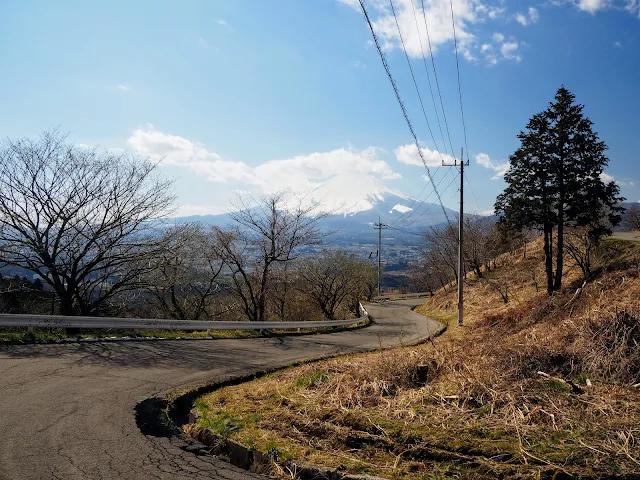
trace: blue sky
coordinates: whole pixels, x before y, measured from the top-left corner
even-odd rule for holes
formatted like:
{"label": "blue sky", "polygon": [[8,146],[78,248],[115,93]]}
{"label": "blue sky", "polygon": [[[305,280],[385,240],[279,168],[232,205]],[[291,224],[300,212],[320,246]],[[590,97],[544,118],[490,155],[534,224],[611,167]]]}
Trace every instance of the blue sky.
{"label": "blue sky", "polygon": [[[262,194],[286,187],[303,192],[338,174],[353,176],[371,175],[412,196],[423,191],[425,170],[418,156],[356,0],[80,1],[25,1],[0,3],[0,58],[4,66],[0,78],[0,133],[6,137],[34,136],[53,126],[70,133],[72,142],[116,149],[128,148],[160,160],[164,174],[174,177],[182,214],[217,213],[227,208],[236,191]],[[640,174],[638,169],[640,92],[640,4],[638,0],[513,1],[453,0],[460,46],[460,69],[471,166],[467,171],[473,192],[467,200],[467,210],[489,210],[505,184],[500,176],[518,143],[516,136],[531,115],[543,109],[562,83],[573,92],[609,148],[610,165],[606,173],[620,183],[623,195],[634,202],[640,200]],[[387,0],[366,0],[393,73],[446,205],[456,208],[455,183],[446,189],[453,172],[436,166],[441,161],[426,126]],[[448,0],[424,0],[446,115],[456,156],[463,143]],[[420,41],[410,0],[394,0],[405,42],[437,144],[444,154],[420,50]],[[416,0],[422,43],[427,48],[420,0]]]}

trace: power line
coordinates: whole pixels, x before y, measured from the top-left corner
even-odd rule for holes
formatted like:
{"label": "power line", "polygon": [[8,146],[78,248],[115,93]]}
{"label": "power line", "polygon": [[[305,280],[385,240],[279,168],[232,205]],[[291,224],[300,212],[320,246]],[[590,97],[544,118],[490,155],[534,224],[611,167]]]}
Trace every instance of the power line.
{"label": "power line", "polygon": [[478,214],[479,212],[480,214],[480,207],[477,199],[471,184],[468,179],[468,177],[465,177],[465,179],[469,188],[471,191],[473,197],[476,204]]}
{"label": "power line", "polygon": [[425,235],[423,233],[413,232],[403,229],[402,229],[395,227],[391,227],[390,225],[389,229],[401,232],[402,233],[414,235],[421,237]]}
{"label": "power line", "polygon": [[[394,80],[379,42],[365,6],[365,0],[359,0],[366,21],[370,30],[377,50],[381,59],[381,61],[393,88],[394,92],[414,141],[421,159],[426,169],[429,179],[433,184],[433,179],[429,168],[425,160],[416,135],[401,98],[396,84]],[[434,183],[434,188],[444,215],[450,225],[451,223],[449,217],[444,206],[440,195],[437,191],[435,184]]]}
{"label": "power line", "polygon": [[[464,137],[465,145],[465,149],[467,153],[467,160],[469,157],[469,151],[467,143],[466,125],[464,115],[461,88],[460,74],[458,54],[457,38],[456,34],[454,14],[452,0],[450,0],[451,14],[453,30],[455,50],[456,62],[457,75],[458,87],[460,106],[463,128]],[[463,157],[460,162],[464,162]]]}
{"label": "power line", "polygon": [[[409,223],[404,225],[404,228],[408,228],[425,215],[426,215],[433,206],[435,204],[430,204],[427,208],[416,217]],[[457,180],[457,178],[454,173],[454,175],[452,179],[447,186],[444,191],[447,191],[452,184]],[[456,193],[457,195],[458,189],[456,189],[454,193],[454,197]],[[453,196],[446,202],[448,203],[453,197]],[[448,222],[450,226],[451,226],[451,222]],[[444,176],[443,179],[445,178]]]}
{"label": "power line", "polygon": [[434,72],[434,76],[438,92],[440,103],[442,110],[449,143],[451,150],[453,156],[454,149],[451,141],[450,132],[448,125],[446,114],[444,107],[436,69],[430,37],[426,15],[426,10],[424,4],[424,0],[421,0],[422,12],[426,30],[429,49],[432,65]]}
{"label": "power line", "polygon": [[[416,209],[412,209],[410,214],[404,217],[408,212],[403,213],[398,219],[397,221],[392,224],[393,225],[399,224],[401,220],[407,221],[416,213],[420,210],[420,209],[426,202],[431,196],[435,190],[432,190],[423,200],[421,200],[422,204],[417,207]],[[447,176],[450,170],[447,170],[446,172],[440,179],[436,185],[438,188]],[[427,187],[430,184],[427,184],[423,189]],[[434,203],[428,206],[430,208]],[[450,183],[447,188],[451,185],[451,181]],[[447,189],[443,190],[446,191]]]}
{"label": "power line", "polygon": [[[414,211],[413,206],[419,199],[420,197],[430,184],[430,182],[425,182],[425,184],[417,196],[413,198],[407,210],[406,210],[396,219],[391,224],[394,225],[401,221],[406,214],[410,211],[412,212]],[[419,201],[423,202],[433,193],[433,189],[427,196],[424,200]],[[443,178],[437,183],[438,187]]]}
{"label": "power line", "polygon": [[[431,80],[428,69],[424,50],[422,40],[420,33],[420,29],[414,3],[412,0],[411,3],[419,41],[421,50],[424,67],[428,82],[431,97],[435,113],[445,152],[445,154],[448,154],[445,137],[443,133],[439,115],[434,96],[432,86]],[[425,18],[425,25],[426,23],[426,16]],[[423,13],[424,16],[424,10]],[[453,150],[452,153],[453,156]]]}
{"label": "power line", "polygon": [[[393,3],[393,0],[389,0],[390,4],[397,28],[403,51],[405,55],[407,62],[413,81],[419,100],[424,117],[427,124],[428,129],[437,152],[440,156],[441,159],[444,163],[444,160],[435,140],[426,112],[417,83],[406,48],[404,42],[401,32]],[[420,149],[419,145],[417,149]]]}

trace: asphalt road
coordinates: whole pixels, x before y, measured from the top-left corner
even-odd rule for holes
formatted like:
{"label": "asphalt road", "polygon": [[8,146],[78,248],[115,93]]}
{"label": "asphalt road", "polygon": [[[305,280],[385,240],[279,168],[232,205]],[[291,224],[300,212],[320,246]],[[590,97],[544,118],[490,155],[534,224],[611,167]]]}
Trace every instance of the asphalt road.
{"label": "asphalt road", "polygon": [[125,342],[10,346],[0,346],[0,479],[204,479],[241,479],[254,477],[211,456],[198,456],[177,447],[177,440],[143,435],[136,425],[134,409],[137,402],[149,396],[174,389],[210,383],[323,355],[372,349],[415,342],[437,331],[441,325],[408,310],[409,306],[419,304],[420,300],[405,300],[367,307],[375,323],[367,328],[330,334],[290,337],[192,341]]}

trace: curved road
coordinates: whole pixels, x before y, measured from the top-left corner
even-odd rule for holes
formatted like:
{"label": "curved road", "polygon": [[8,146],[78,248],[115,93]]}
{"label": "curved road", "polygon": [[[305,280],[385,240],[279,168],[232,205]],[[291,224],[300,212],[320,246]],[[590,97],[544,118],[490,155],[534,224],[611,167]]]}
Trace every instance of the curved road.
{"label": "curved road", "polygon": [[181,440],[142,435],[136,424],[134,410],[137,402],[149,396],[174,389],[221,381],[225,379],[324,355],[366,350],[415,342],[436,332],[442,326],[407,309],[421,302],[415,299],[367,306],[375,323],[368,328],[338,333],[291,337],[192,341],[121,342],[9,346],[0,346],[0,479],[185,479],[189,478],[240,479],[254,476],[210,456],[198,456],[180,448]]}

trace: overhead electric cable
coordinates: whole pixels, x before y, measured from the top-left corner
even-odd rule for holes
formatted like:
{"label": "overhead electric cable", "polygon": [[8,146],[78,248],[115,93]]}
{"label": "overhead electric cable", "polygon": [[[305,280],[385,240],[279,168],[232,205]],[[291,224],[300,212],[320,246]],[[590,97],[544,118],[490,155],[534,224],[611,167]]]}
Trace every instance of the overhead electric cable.
{"label": "overhead electric cable", "polygon": [[465,181],[466,181],[468,186],[471,191],[473,197],[477,208],[477,213],[480,213],[480,207],[476,196],[470,182],[469,181],[467,176],[465,176]]}
{"label": "overhead electric cable", "polygon": [[[408,228],[427,213],[431,208],[434,204],[431,204],[422,212],[409,223],[404,225],[403,228]],[[444,191],[446,192],[453,183],[457,180],[455,176],[454,176],[452,180],[447,186]],[[455,189],[454,194],[454,195],[458,193],[459,189]],[[448,222],[449,226],[452,226],[450,221],[449,223],[449,220]],[[447,201],[449,202],[453,196]],[[446,218],[448,219],[448,215]]]}
{"label": "overhead electric cable", "polygon": [[[381,59],[381,61],[393,88],[397,100],[402,110],[402,112],[413,138],[419,154],[427,172],[430,181],[433,183],[433,178],[422,153],[417,136],[414,130],[404,105],[400,96],[398,88],[392,75],[372,24],[364,3],[365,0],[359,0],[366,21],[372,34],[375,45]],[[434,184],[434,190],[437,196],[444,215],[450,225],[451,223],[449,217],[443,204],[442,203],[441,197]]]}
{"label": "overhead electric cable", "polygon": [[[420,208],[424,205],[434,192],[433,189],[422,201],[421,199],[421,204],[415,209],[413,209],[409,212],[405,212],[391,225],[396,225],[402,221],[402,220],[407,221],[416,213],[420,210]],[[436,185],[438,188],[440,185],[449,174],[450,170],[447,169],[440,179]],[[428,182],[423,189],[424,190],[429,184]],[[408,213],[410,214],[405,217],[405,216]],[[452,181],[455,180],[455,175],[454,178]],[[452,183],[451,181],[449,185]]]}
{"label": "overhead electric cable", "polygon": [[445,162],[439,149],[429,122],[423,102],[421,96],[420,92],[406,48],[394,7],[393,0],[389,0],[391,8],[395,21],[402,47],[411,75],[421,107],[427,126],[436,150],[440,156],[442,162]]}
{"label": "overhead electric cable", "polygon": [[[465,151],[467,154],[467,160],[469,156],[469,151],[467,143],[467,137],[463,106],[461,88],[460,74],[458,54],[458,49],[456,32],[454,15],[453,6],[452,0],[450,0],[451,14],[454,39],[456,61],[457,77],[459,97],[463,129],[464,138],[465,146]],[[465,161],[462,158],[461,161]]]}
{"label": "overhead electric cable", "polygon": [[[412,198],[412,200],[409,206],[409,210],[407,210],[400,215],[401,216],[396,219],[395,219],[391,225],[394,225],[401,221],[404,216],[410,211],[414,211],[413,207],[423,193],[430,184],[430,182],[425,182],[425,184],[417,196]],[[422,203],[424,201],[433,193],[433,189],[429,194],[425,199],[425,200],[421,200]],[[442,180],[442,179],[438,182],[438,187]]]}
{"label": "overhead electric cable", "polygon": [[446,112],[444,108],[437,72],[435,64],[435,60],[433,54],[432,45],[430,40],[430,36],[428,27],[428,23],[426,17],[426,11],[424,3],[424,0],[421,0],[422,11],[424,20],[428,43],[430,56],[434,73],[434,76],[439,97],[441,107],[442,111],[450,147],[453,156],[454,149],[451,141],[450,132],[446,115]]}
{"label": "overhead electric cable", "polygon": [[[415,2],[411,1],[412,8],[417,31],[419,41],[422,55],[423,63],[428,82],[430,93],[432,100],[433,105],[437,120],[438,125],[444,148],[445,154],[449,154],[446,143],[440,120],[440,118],[436,104],[432,86],[431,80],[428,69],[424,50],[422,41],[422,37],[420,34],[420,29],[414,3]],[[425,26],[426,24],[426,16],[425,18]],[[453,155],[453,151],[452,149],[451,155]],[[424,10],[423,15],[424,17]]]}

